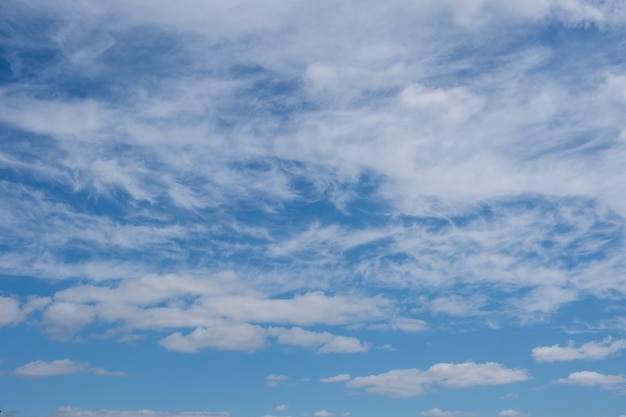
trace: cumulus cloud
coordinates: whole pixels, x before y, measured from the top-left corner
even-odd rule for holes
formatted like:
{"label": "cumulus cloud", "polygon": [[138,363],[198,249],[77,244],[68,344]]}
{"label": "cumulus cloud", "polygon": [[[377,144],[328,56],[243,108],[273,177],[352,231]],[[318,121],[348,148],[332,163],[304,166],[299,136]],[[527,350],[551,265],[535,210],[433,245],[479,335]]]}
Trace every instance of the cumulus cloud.
{"label": "cumulus cloud", "polygon": [[[286,299],[274,299],[261,292],[250,289],[228,272],[213,277],[199,278],[174,275],[160,276],[146,276],[136,279],[124,280],[115,287],[91,285],[77,286],[56,293],[51,304],[45,309],[43,319],[51,334],[59,337],[70,335],[92,322],[109,323],[125,322],[126,327],[144,330],[183,327],[197,327],[192,333],[185,336],[179,331],[162,340],[163,346],[183,351],[193,351],[206,347],[240,350],[256,349],[262,346],[265,329],[249,322],[266,323],[325,324],[346,324],[368,319],[384,318],[392,305],[391,301],[381,297],[365,298],[342,296],[328,296],[320,292],[309,292]],[[368,350],[357,339],[333,335],[327,332],[315,333],[297,327],[292,329],[270,328],[268,334],[277,337],[278,343],[318,348],[320,353],[339,352],[354,352]],[[241,340],[230,341],[241,334]],[[157,305],[166,301],[168,306]]]}
{"label": "cumulus cloud", "polygon": [[185,336],[180,332],[173,333],[166,337],[160,340],[160,344],[167,349],[182,352],[195,352],[202,349],[209,348],[213,348],[223,350],[247,350],[252,351],[260,348],[265,345],[266,337],[266,332],[262,327],[244,323],[223,323],[212,327],[204,328],[198,328]]}
{"label": "cumulus cloud", "polygon": [[22,377],[49,377],[63,375],[83,373],[90,373],[101,376],[121,376],[126,375],[122,372],[116,371],[111,371],[104,369],[91,367],[87,362],[80,362],[68,359],[60,359],[62,360],[45,361],[37,360],[16,368],[13,372],[14,375]]}
{"label": "cumulus cloud", "polygon": [[566,378],[560,378],[553,382],[560,384],[578,385],[587,386],[602,386],[607,387],[614,386],[626,383],[626,377],[619,375],[602,374],[594,371],[581,371],[572,373]]}
{"label": "cumulus cloud", "polygon": [[417,369],[407,369],[393,370],[382,374],[359,377],[354,378],[347,382],[348,387],[365,387],[367,392],[397,397],[410,397],[424,394],[429,387],[438,385],[447,388],[460,388],[484,385],[497,385],[529,380],[530,376],[523,370],[510,369],[493,362],[478,364],[471,362],[460,363],[462,364],[442,363],[435,364],[425,371]]}
{"label": "cumulus cloud", "polygon": [[334,417],[335,415],[334,413],[326,411],[327,410],[320,410],[322,411],[317,411],[313,414],[314,416],[315,417]]}
{"label": "cumulus cloud", "polygon": [[328,332],[315,332],[306,330],[296,327],[288,329],[271,327],[268,331],[269,334],[276,337],[277,343],[295,346],[308,347],[315,347],[319,353],[348,353],[363,352],[369,350],[357,339],[352,337],[338,336],[332,334]]}
{"label": "cumulus cloud", "polygon": [[24,312],[20,308],[20,301],[10,297],[6,297],[0,296],[0,326],[14,325],[22,321],[25,316]]}
{"label": "cumulus cloud", "polygon": [[280,404],[275,407],[275,410],[281,412],[287,410],[288,406],[285,404]]}
{"label": "cumulus cloud", "polygon": [[566,346],[562,347],[558,345],[536,347],[532,349],[532,354],[534,359],[539,362],[551,362],[586,359],[587,360],[601,360],[617,353],[626,348],[626,339],[613,340],[609,337],[601,341],[595,342],[595,341],[584,343],[579,347],[575,347],[573,342]]}

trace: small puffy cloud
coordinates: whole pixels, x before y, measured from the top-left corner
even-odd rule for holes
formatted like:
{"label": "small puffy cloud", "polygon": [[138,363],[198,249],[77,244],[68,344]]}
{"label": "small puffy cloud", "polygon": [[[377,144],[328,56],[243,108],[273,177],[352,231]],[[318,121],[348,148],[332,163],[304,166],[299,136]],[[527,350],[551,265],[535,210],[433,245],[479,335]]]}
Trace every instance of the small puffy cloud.
{"label": "small puffy cloud", "polygon": [[514,393],[508,393],[499,398],[504,399],[514,399],[519,397],[519,395]]}
{"label": "small puffy cloud", "polygon": [[473,417],[478,415],[474,413],[468,413],[457,411],[444,411],[438,408],[435,408],[421,412],[420,411],[420,416],[431,417]]}
{"label": "small puffy cloud", "polygon": [[503,410],[499,412],[496,416],[499,417],[527,417],[527,414],[521,412],[516,410],[508,409],[507,410]]}
{"label": "small puffy cloud", "polygon": [[109,371],[105,369],[90,367],[88,363],[75,361],[68,359],[61,359],[48,362],[39,360],[32,362],[17,368],[13,372],[14,375],[24,377],[46,377],[73,374],[82,373],[91,373],[100,376],[121,376],[125,373],[116,371]]}
{"label": "small puffy cloud", "polygon": [[349,374],[339,374],[334,376],[320,379],[320,382],[326,383],[339,382],[347,381],[351,378]]}
{"label": "small puffy cloud", "polygon": [[266,341],[266,330],[259,326],[246,323],[238,323],[230,324],[224,323],[208,328],[197,328],[191,334],[184,335],[180,332],[173,333],[161,340],[160,344],[168,350],[183,352],[196,352],[205,348],[211,348],[223,350],[246,351],[250,351],[258,349],[264,346]]}
{"label": "small puffy cloud", "polygon": [[443,363],[435,364],[425,372],[415,368],[394,370],[381,374],[354,378],[346,384],[351,387],[365,387],[367,392],[397,397],[409,397],[424,394],[427,388],[433,385],[438,385],[447,388],[459,388],[484,385],[499,385],[527,380],[531,377],[523,370],[506,368],[497,363],[491,362],[480,364],[472,362],[467,362],[459,364]]}
{"label": "small puffy cloud", "polygon": [[287,410],[288,406],[285,404],[280,404],[282,405],[277,405],[275,408],[275,410],[281,412]]}
{"label": "small puffy cloud", "polygon": [[333,417],[336,415],[333,413],[329,412],[325,410],[321,410],[314,413],[314,416],[317,417]]}
{"label": "small puffy cloud", "polygon": [[562,378],[555,381],[555,383],[564,384],[588,386],[612,386],[626,383],[626,377],[619,375],[611,375],[603,374],[591,371],[572,372],[567,378]]}
{"label": "small puffy cloud", "polygon": [[231,415],[227,412],[209,412],[205,411],[185,412],[161,412],[150,410],[139,410],[135,411],[131,410],[89,410],[66,406],[58,409],[52,413],[51,417],[228,417]]}
{"label": "small puffy cloud", "polygon": [[328,332],[315,332],[296,327],[290,329],[274,327],[270,327],[267,332],[278,339],[276,343],[311,348],[317,348],[318,353],[350,353],[363,352],[369,349],[365,346],[357,339],[352,337],[340,336],[334,335]]}
{"label": "small puffy cloud", "polygon": [[599,342],[594,341],[583,344],[579,347],[575,347],[573,344],[563,347],[559,345],[536,347],[532,350],[532,356],[538,362],[552,362],[584,359],[591,360],[600,360],[617,353],[626,348],[626,339],[613,340],[609,337]]}
{"label": "small puffy cloud", "polygon": [[289,378],[285,375],[277,374],[271,374],[266,377],[266,384],[271,387],[275,387],[277,386],[282,382],[286,381]]}

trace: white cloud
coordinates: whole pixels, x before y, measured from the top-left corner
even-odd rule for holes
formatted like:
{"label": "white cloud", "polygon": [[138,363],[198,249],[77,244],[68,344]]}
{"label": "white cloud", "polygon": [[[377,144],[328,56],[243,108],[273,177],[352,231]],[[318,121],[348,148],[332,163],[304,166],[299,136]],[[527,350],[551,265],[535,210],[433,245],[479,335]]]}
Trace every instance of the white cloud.
{"label": "white cloud", "polygon": [[[324,324],[344,324],[385,317],[391,305],[391,301],[381,297],[363,298],[344,296],[328,296],[318,291],[295,295],[287,299],[273,299],[261,292],[254,290],[235,278],[232,273],[223,273],[210,277],[198,278],[175,275],[155,276],[146,276],[136,279],[123,280],[115,287],[87,285],[73,287],[55,294],[53,304],[45,311],[45,320],[50,326],[75,330],[96,319],[102,322],[113,322],[124,321],[132,327],[144,329],[159,328],[208,326],[214,324],[215,320],[226,318],[236,322],[292,323],[301,325]],[[170,307],[152,307],[163,301],[169,301]]]}
{"label": "white cloud", "polygon": [[288,406],[284,404],[280,404],[282,405],[277,405],[275,408],[275,410],[281,412],[287,410]]}
{"label": "white cloud", "polygon": [[198,328],[185,336],[180,332],[174,333],[160,340],[160,344],[167,349],[182,352],[194,352],[206,348],[213,348],[223,350],[242,350],[251,351],[264,347],[266,342],[266,331],[262,327],[244,323],[224,323],[206,328]]}
{"label": "white cloud", "polygon": [[266,384],[271,387],[275,387],[277,386],[281,383],[289,379],[286,375],[278,374],[271,374],[266,377]]}
{"label": "white cloud", "polygon": [[457,411],[444,411],[438,408],[435,408],[421,412],[420,413],[421,416],[430,417],[468,417],[477,416],[477,413],[469,413]]}
{"label": "white cloud", "polygon": [[519,411],[510,409],[506,409],[508,410],[503,410],[499,412],[496,416],[499,417],[525,417],[529,415]]}
{"label": "white cloud", "polygon": [[295,346],[308,347],[312,347],[317,349],[319,353],[348,353],[363,352],[368,350],[357,338],[334,335],[328,332],[313,332],[296,327],[288,329],[284,328],[270,327],[268,333],[277,338],[277,343]]}
{"label": "white cloud", "polygon": [[13,325],[17,324],[23,320],[25,316],[24,312],[20,309],[20,305],[19,301],[14,298],[0,296],[0,327],[3,326]]}
{"label": "white cloud", "polygon": [[346,384],[351,387],[366,387],[367,392],[397,397],[409,397],[423,394],[431,385],[438,385],[448,388],[459,388],[484,385],[499,385],[527,380],[531,377],[524,371],[506,368],[499,364],[491,362],[480,364],[472,362],[466,362],[461,364],[443,363],[435,364],[425,371],[421,371],[417,369],[406,369],[394,370],[381,374],[362,377],[355,377]]}
{"label": "white cloud", "polygon": [[50,417],[228,417],[231,415],[227,412],[209,412],[205,411],[187,412],[162,412],[144,409],[135,411],[131,410],[108,410],[104,409],[100,410],[95,410],[83,409],[66,406],[65,407],[61,407],[53,412]]}
{"label": "white cloud", "polygon": [[101,376],[123,376],[124,372],[114,371],[110,371],[100,368],[94,368],[85,362],[79,362],[68,359],[56,360],[47,362],[39,360],[29,363],[17,368],[13,372],[14,375],[22,377],[46,377],[82,373],[92,373]]}
{"label": "white cloud", "polygon": [[626,348],[626,339],[613,340],[609,337],[599,342],[588,342],[583,344],[579,347],[575,347],[571,342],[568,346],[562,347],[558,345],[536,347],[532,349],[532,354],[534,359],[539,362],[552,362],[584,359],[591,360],[600,360],[615,354]]}
{"label": "white cloud", "polygon": [[349,374],[339,374],[332,377],[324,378],[320,379],[320,382],[325,383],[342,382],[347,381],[351,378]]}
{"label": "white cloud", "polygon": [[313,414],[314,416],[315,417],[334,417],[335,415],[334,413],[326,411],[327,410],[320,410],[322,411],[317,411]]}
{"label": "white cloud", "polygon": [[553,382],[563,384],[589,386],[612,386],[626,383],[626,378],[621,375],[611,375],[603,374],[592,371],[581,371],[572,373],[566,378],[561,378]]}

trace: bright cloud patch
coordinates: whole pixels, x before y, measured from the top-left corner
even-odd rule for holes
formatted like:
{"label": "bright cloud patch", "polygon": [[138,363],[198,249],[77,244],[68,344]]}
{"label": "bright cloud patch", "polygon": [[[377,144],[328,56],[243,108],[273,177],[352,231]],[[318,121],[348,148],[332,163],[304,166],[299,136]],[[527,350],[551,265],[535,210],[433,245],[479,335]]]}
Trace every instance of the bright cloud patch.
{"label": "bright cloud patch", "polygon": [[588,342],[583,344],[579,347],[575,347],[573,344],[563,347],[559,345],[555,345],[547,347],[537,347],[532,350],[532,354],[535,360],[539,362],[552,362],[584,359],[591,360],[600,360],[617,353],[626,348],[626,339],[613,340],[608,338],[598,342]]}
{"label": "bright cloud patch", "polygon": [[573,385],[592,386],[612,386],[626,383],[626,377],[619,375],[613,375],[603,374],[591,371],[581,371],[572,373],[566,378],[562,378],[555,381],[556,383]]}
{"label": "bright cloud patch", "polygon": [[438,385],[447,388],[460,388],[484,385],[499,385],[527,380],[531,378],[525,371],[506,368],[496,363],[477,364],[472,361],[459,364],[443,363],[435,364],[424,372],[417,369],[409,369],[393,370],[386,373],[361,377],[356,377],[347,382],[348,387],[365,387],[367,392],[397,397],[409,397],[424,394],[429,387]]}

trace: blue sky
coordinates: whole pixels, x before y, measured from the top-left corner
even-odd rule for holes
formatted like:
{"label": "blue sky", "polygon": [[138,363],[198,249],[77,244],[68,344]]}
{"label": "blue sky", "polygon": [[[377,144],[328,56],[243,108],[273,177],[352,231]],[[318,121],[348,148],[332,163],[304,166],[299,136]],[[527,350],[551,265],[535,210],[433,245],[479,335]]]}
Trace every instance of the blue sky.
{"label": "blue sky", "polygon": [[618,0],[528,0],[522,3],[492,0],[290,1],[3,0],[0,4],[0,408],[7,417],[466,417],[626,417],[626,174],[626,6]]}

